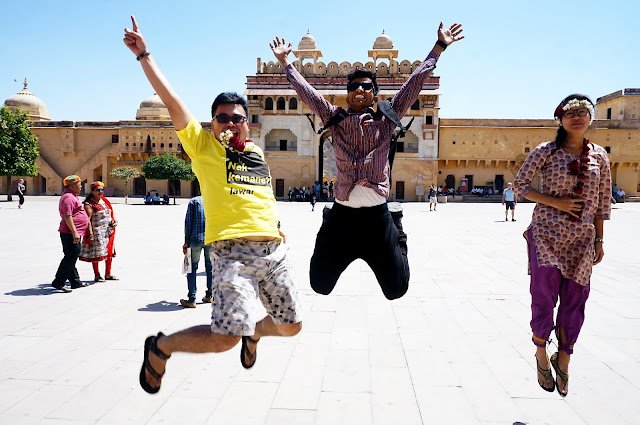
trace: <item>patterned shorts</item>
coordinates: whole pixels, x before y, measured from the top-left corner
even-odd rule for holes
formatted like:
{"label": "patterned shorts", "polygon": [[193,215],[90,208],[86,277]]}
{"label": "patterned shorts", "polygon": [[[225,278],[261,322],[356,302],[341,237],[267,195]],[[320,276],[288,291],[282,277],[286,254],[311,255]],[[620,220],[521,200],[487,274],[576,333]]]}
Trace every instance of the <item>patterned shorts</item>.
{"label": "patterned shorts", "polygon": [[225,335],[250,336],[254,334],[256,322],[263,318],[259,303],[261,302],[268,315],[278,324],[301,322],[301,309],[293,279],[291,267],[286,258],[288,247],[279,241],[255,242],[239,239],[212,242],[211,258],[213,267],[212,332]]}

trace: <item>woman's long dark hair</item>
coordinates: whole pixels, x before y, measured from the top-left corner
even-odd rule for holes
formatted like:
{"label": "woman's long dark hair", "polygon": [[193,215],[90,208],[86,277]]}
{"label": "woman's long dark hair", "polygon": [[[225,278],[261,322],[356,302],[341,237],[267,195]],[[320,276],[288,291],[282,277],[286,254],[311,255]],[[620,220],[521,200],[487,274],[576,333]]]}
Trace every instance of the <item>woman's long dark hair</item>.
{"label": "woman's long dark hair", "polygon": [[93,200],[93,194],[91,191],[87,196],[83,202],[84,203],[91,202],[89,201]]}
{"label": "woman's long dark hair", "polygon": [[562,125],[560,125],[557,131],[556,137],[555,140],[556,145],[556,149],[559,149],[563,147],[566,142],[567,137],[568,133],[567,132]]}

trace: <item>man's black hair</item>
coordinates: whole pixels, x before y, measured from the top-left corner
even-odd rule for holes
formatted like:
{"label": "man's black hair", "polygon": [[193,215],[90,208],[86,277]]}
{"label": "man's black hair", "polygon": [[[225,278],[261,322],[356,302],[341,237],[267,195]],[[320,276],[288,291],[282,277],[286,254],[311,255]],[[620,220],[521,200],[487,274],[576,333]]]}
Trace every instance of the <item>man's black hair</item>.
{"label": "man's black hair", "polygon": [[242,96],[235,92],[223,92],[218,95],[215,99],[212,105],[211,110],[212,118],[215,117],[215,113],[218,106],[225,104],[234,104],[241,105],[243,108],[248,119],[249,116],[248,111],[248,104],[246,99]]}
{"label": "man's black hair", "polygon": [[361,78],[370,78],[373,84],[374,90],[373,89],[374,95],[378,93],[378,87],[376,79],[376,74],[368,70],[362,69],[358,69],[351,73],[347,75],[348,83],[354,82],[353,80]]}

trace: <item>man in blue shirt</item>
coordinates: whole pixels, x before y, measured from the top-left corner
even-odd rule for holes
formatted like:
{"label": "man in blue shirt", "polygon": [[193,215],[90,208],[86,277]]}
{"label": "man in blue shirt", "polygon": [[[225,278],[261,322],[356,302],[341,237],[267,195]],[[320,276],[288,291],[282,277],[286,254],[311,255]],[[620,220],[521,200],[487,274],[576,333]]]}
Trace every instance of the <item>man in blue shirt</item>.
{"label": "man in blue shirt", "polygon": [[185,221],[185,241],[182,247],[185,256],[190,248],[191,252],[191,261],[192,267],[191,272],[187,274],[188,292],[188,299],[180,299],[180,304],[186,308],[195,308],[196,290],[196,274],[202,251],[204,249],[207,285],[207,289],[205,295],[201,300],[205,303],[211,303],[212,289],[212,265],[210,255],[211,245],[205,245],[205,216],[201,195],[191,199],[188,205]]}
{"label": "man in blue shirt", "polygon": [[507,188],[503,190],[502,205],[506,205],[505,214],[505,221],[508,221],[508,212],[511,208],[511,215],[512,221],[516,221],[514,217],[516,201],[512,183],[508,181]]}

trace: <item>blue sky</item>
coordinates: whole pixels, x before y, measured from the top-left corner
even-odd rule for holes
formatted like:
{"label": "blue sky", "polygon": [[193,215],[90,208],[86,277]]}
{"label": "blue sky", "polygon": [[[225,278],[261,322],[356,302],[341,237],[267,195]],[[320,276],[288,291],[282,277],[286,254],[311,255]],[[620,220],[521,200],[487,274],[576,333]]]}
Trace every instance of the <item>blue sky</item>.
{"label": "blue sky", "polygon": [[150,51],[193,114],[200,120],[210,120],[210,105],[217,92],[231,90],[243,92],[247,75],[256,74],[256,58],[273,59],[268,44],[275,34],[283,36],[295,46],[308,29],[314,35],[326,61],[367,61],[367,51],[383,29],[392,39],[401,59],[422,60],[435,42],[437,23],[462,22],[466,38],[448,49],[440,59],[435,73],[441,77],[441,118],[550,118],[557,103],[568,93],[583,92],[595,98],[626,87],[640,87],[640,4],[637,0],[579,1],[422,1],[384,1],[350,2],[330,0],[316,3],[296,1],[197,2],[77,0],[51,1],[35,0],[25,3],[4,1],[0,21],[2,56],[0,63],[0,96],[2,101],[20,90],[25,75],[29,81],[29,89],[45,102],[53,120],[108,120],[134,119],[139,102],[153,93],[138,64],[121,40],[124,26],[130,27],[129,14],[135,14]]}

